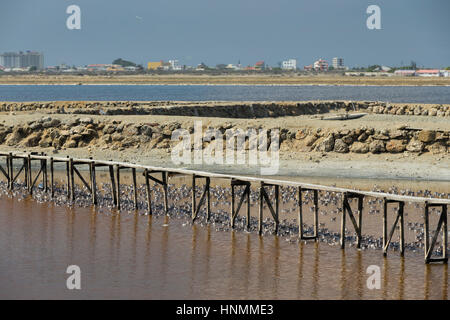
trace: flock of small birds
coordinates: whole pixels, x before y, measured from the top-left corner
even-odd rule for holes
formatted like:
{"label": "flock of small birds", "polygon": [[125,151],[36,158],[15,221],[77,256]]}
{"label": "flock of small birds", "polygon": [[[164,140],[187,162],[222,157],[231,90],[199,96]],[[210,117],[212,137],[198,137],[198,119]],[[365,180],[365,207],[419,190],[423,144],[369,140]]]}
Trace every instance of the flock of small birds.
{"label": "flock of small birds", "polygon": [[[203,207],[194,223],[203,226],[210,223],[217,231],[231,231],[230,223],[231,187],[210,186],[211,208],[210,220],[207,222],[206,206]],[[319,191],[319,226],[318,241],[338,246],[340,239],[340,232],[334,232],[327,228],[327,220],[331,224],[339,222],[342,211],[342,193]],[[298,189],[294,187],[280,187],[280,220],[277,235],[285,238],[287,242],[296,243],[303,241],[299,237],[299,229],[297,219],[281,219],[285,215],[298,215]],[[45,192],[41,183],[33,191],[32,198],[39,203],[50,202],[58,206],[69,206],[88,207],[92,205],[91,195],[86,187],[75,186],[75,199],[73,203],[67,193],[67,186],[55,183],[55,196],[52,198],[50,192]],[[180,185],[169,185],[168,192],[169,206],[167,215],[173,219],[183,219],[183,226],[191,225],[191,199],[192,187],[185,184]],[[134,207],[134,191],[133,186],[124,184],[120,187],[121,211],[135,214],[148,215],[146,185],[137,186],[138,199],[137,208]],[[97,189],[97,209],[99,213],[118,214],[113,202],[111,183],[101,183]],[[415,241],[404,244],[406,250],[416,251],[424,247],[424,224],[417,222],[406,222],[405,229],[415,233]],[[245,216],[246,210],[246,201],[244,201],[240,213],[236,216],[234,230],[244,232],[258,232],[258,218],[251,216],[248,230]],[[404,195],[443,198],[450,198],[450,194],[420,190],[416,192],[409,190],[398,190],[395,186],[386,191],[374,186],[373,191]],[[164,208],[164,197],[163,190],[155,184],[151,186],[152,214],[157,217],[166,215]],[[0,182],[0,197],[4,196],[13,197],[19,200],[23,200],[30,196],[24,184],[15,183],[13,191],[9,191],[5,182]],[[383,245],[382,237],[363,235],[361,243],[361,249],[382,249]],[[381,214],[383,199],[366,198],[364,213],[368,210],[368,215],[377,215]],[[263,236],[274,235],[275,223],[271,217],[266,204],[264,204],[266,218],[263,221]],[[308,212],[314,212],[313,193],[305,190],[302,194],[303,211],[306,216]],[[251,189],[250,197],[251,207],[258,209],[259,192]],[[356,234],[346,230],[346,242],[351,246],[356,246]],[[303,224],[303,234],[311,237],[314,233],[314,226]],[[236,208],[244,189],[243,187],[235,187]],[[401,244],[397,241],[392,241],[389,249],[399,250]],[[197,200],[202,196],[203,186],[196,186]],[[435,254],[442,254],[442,249],[439,242],[436,246]],[[275,192],[273,188],[266,188],[269,197],[273,197]],[[430,214],[440,214],[439,208],[430,208]],[[414,204],[415,208],[420,208],[421,204]],[[348,199],[351,205],[353,199]]]}

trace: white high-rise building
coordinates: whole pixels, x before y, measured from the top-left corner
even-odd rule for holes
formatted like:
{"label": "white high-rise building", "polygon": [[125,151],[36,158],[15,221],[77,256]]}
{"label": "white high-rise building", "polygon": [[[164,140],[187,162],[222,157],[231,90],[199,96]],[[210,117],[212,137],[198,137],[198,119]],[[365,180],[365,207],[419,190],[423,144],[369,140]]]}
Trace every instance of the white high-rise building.
{"label": "white high-rise building", "polygon": [[169,60],[170,68],[171,70],[175,70],[177,71],[182,70],[182,66],[180,65],[178,60]]}
{"label": "white high-rise building", "polygon": [[3,67],[12,68],[22,68],[35,67],[38,69],[43,69],[44,65],[44,57],[42,53],[30,51],[24,52],[20,52],[18,53],[14,52],[10,52],[4,53],[0,55],[0,63]]}
{"label": "white high-rise building", "polygon": [[297,68],[297,60],[295,59],[287,59],[289,60],[282,61],[281,69],[282,68],[284,70],[296,70]]}
{"label": "white high-rise building", "polygon": [[344,62],[343,58],[335,57],[332,60],[332,65],[334,69],[345,69]]}

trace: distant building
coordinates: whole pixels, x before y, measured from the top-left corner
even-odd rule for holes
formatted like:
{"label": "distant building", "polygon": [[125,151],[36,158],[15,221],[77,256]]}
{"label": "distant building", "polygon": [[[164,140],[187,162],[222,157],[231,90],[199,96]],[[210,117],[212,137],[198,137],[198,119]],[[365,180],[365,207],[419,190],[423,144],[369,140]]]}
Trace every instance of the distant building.
{"label": "distant building", "polygon": [[289,60],[282,61],[281,68],[284,70],[296,70],[297,68],[297,60],[295,59],[287,59]]}
{"label": "distant building", "polygon": [[309,71],[313,70],[313,65],[306,65],[308,66],[304,66],[304,70],[307,71]]}
{"label": "distant building", "polygon": [[450,77],[450,70],[440,70],[440,72],[441,76],[446,77]]}
{"label": "distant building", "polygon": [[170,68],[171,70],[178,71],[183,69],[184,68],[180,65],[178,60],[169,60]]}
{"label": "distant building", "polygon": [[421,76],[428,77],[432,77],[434,76],[439,77],[440,75],[440,71],[437,69],[421,69],[416,71],[416,75]]}
{"label": "distant building", "polygon": [[332,65],[334,69],[345,69],[344,63],[344,59],[343,58],[335,57],[332,60]]}
{"label": "distant building", "polygon": [[255,63],[254,69],[257,70],[261,70],[265,69],[265,62],[263,61],[259,61]]}
{"label": "distant building", "polygon": [[147,69],[150,70],[157,70],[161,68],[162,68],[163,62],[162,60],[158,62],[148,62]]}
{"label": "distant building", "polygon": [[230,64],[229,64],[224,68],[234,70],[239,70],[241,69],[240,65]]}
{"label": "distant building", "polygon": [[322,59],[320,59],[315,62],[314,63],[314,69],[317,71],[328,71],[328,62]]}
{"label": "distant building", "polygon": [[4,53],[0,55],[0,65],[6,68],[26,68],[35,67],[40,70],[44,68],[44,58],[43,53],[36,52],[32,51],[26,51],[25,53],[23,52],[15,53],[17,52],[10,52]]}
{"label": "distant building", "polygon": [[0,65],[1,65],[6,68],[19,68],[20,66],[20,56],[18,53],[12,52],[7,52],[0,55]]}
{"label": "distant building", "polygon": [[414,70],[395,70],[394,73],[394,75],[401,76],[414,76],[416,75],[416,71]]}

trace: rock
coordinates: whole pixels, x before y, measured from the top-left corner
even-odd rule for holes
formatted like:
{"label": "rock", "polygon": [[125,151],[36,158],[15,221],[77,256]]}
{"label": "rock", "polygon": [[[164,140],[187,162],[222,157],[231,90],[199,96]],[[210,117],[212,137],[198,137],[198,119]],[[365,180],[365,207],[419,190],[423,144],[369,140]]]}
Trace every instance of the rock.
{"label": "rock", "polygon": [[74,134],[72,135],[71,136],[71,140],[78,141],[82,139],[84,137],[80,134]]}
{"label": "rock", "polygon": [[46,121],[42,123],[42,127],[44,128],[48,128],[57,127],[60,125],[61,121],[58,119],[53,119],[49,118],[50,120],[51,121]]}
{"label": "rock", "polygon": [[347,144],[341,139],[336,139],[334,145],[334,151],[340,153],[347,153],[349,150],[349,148]]}
{"label": "rock", "polygon": [[439,142],[435,142],[435,143],[426,147],[429,151],[435,154],[441,153],[445,153],[447,150],[447,148],[443,143]]}
{"label": "rock", "polygon": [[63,146],[64,145],[67,138],[67,136],[61,136],[53,140],[53,146],[59,148]]}
{"label": "rock", "polygon": [[368,137],[369,136],[365,133],[367,132],[364,132],[360,135],[359,135],[357,140],[361,142],[364,142]]}
{"label": "rock", "polygon": [[369,144],[369,148],[370,152],[375,154],[385,152],[385,145],[383,141],[379,140],[374,140]]}
{"label": "rock", "polygon": [[418,139],[422,142],[428,143],[434,141],[436,137],[436,133],[435,131],[427,130],[421,130],[418,135]]}
{"label": "rock", "polygon": [[352,144],[353,140],[353,136],[351,135],[347,135],[343,137],[342,140],[345,144],[350,145]]}
{"label": "rock", "polygon": [[112,141],[116,142],[120,141],[124,139],[123,135],[121,133],[117,133],[117,132],[111,135],[111,137]]}
{"label": "rock", "polygon": [[49,122],[53,119],[50,117],[41,117],[43,118],[39,119],[39,123],[43,124],[44,123]]}
{"label": "rock", "polygon": [[335,141],[333,136],[331,133],[329,136],[325,138],[322,142],[317,145],[316,150],[319,151],[325,152],[329,152],[333,150]]}
{"label": "rock", "polygon": [[83,118],[79,120],[80,122],[81,123],[87,125],[87,124],[91,124],[93,123],[93,119],[89,117],[85,117],[87,118]]}
{"label": "rock", "polygon": [[78,146],[78,142],[74,140],[70,139],[72,140],[68,140],[65,144],[64,146],[67,148],[76,148]]}
{"label": "rock", "polygon": [[403,138],[406,137],[406,133],[404,131],[400,130],[393,130],[395,131],[391,131],[389,135],[390,138],[393,139]]}
{"label": "rock", "polygon": [[111,125],[106,125],[103,130],[103,133],[106,134],[113,134],[115,132],[116,128],[115,126],[110,124]]}
{"label": "rock", "polygon": [[437,114],[437,110],[433,108],[431,110],[430,108],[429,115],[432,116],[436,116]]}
{"label": "rock", "polygon": [[172,135],[173,130],[172,130],[169,128],[165,128],[162,132],[163,136],[167,137],[171,137]]}
{"label": "rock", "polygon": [[42,124],[38,122],[32,122],[34,123],[30,124],[30,129],[34,131],[39,130],[42,128]]}
{"label": "rock", "polygon": [[150,137],[152,136],[152,131],[153,133],[152,127],[151,127],[147,125],[142,125],[140,129],[140,133],[145,136]]}
{"label": "rock", "polygon": [[83,131],[81,135],[83,140],[87,141],[91,140],[95,138],[98,138],[98,134],[96,130],[90,129]]}
{"label": "rock", "polygon": [[45,134],[41,139],[39,143],[39,147],[43,148],[47,148],[51,146],[53,141],[49,134]]}
{"label": "rock", "polygon": [[310,136],[306,137],[305,141],[305,145],[308,146],[312,146],[314,143],[318,138],[316,135],[308,135]]}
{"label": "rock", "polygon": [[422,143],[421,141],[414,139],[412,139],[408,144],[406,147],[406,149],[410,152],[422,152],[424,147],[423,141]]}
{"label": "rock", "polygon": [[15,128],[12,132],[8,137],[6,142],[8,146],[13,146],[18,144],[22,139],[26,137],[26,130],[23,128],[19,126],[20,127],[15,127]]}
{"label": "rock", "polygon": [[295,139],[299,140],[303,139],[307,136],[305,132],[302,130],[298,130],[296,134],[295,135]]}
{"label": "rock", "polygon": [[42,132],[35,132],[27,137],[23,140],[22,145],[26,147],[35,147],[39,145],[39,142],[42,135]]}
{"label": "rock", "polygon": [[358,153],[367,153],[369,151],[369,147],[365,144],[361,142],[355,142],[351,145],[350,150],[351,152]]}
{"label": "rock", "polygon": [[406,150],[406,146],[403,140],[398,140],[394,139],[387,142],[386,147],[386,151],[392,153],[400,153]]}
{"label": "rock", "polygon": [[374,138],[372,139],[379,140],[389,140],[389,137],[387,135],[381,134],[376,134],[372,136]]}
{"label": "rock", "polygon": [[9,133],[5,130],[0,130],[0,144],[2,144],[5,140],[5,139],[8,134]]}
{"label": "rock", "polygon": [[104,135],[100,138],[101,145],[102,144],[107,144],[111,142],[112,140],[111,136],[110,134],[106,134]]}
{"label": "rock", "polygon": [[121,146],[126,148],[134,145],[139,141],[134,137],[128,137],[124,139],[121,142]]}

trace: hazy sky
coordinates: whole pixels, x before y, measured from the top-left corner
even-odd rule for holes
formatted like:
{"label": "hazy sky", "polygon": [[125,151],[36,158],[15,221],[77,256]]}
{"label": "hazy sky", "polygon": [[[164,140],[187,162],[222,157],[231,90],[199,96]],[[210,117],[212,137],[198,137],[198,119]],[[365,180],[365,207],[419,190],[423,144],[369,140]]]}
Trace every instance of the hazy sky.
{"label": "hazy sky", "polygon": [[[288,58],[297,58],[301,67],[311,63],[318,58],[329,60],[335,56],[343,57],[347,66],[366,66],[370,64],[397,65],[409,64],[412,59],[420,66],[439,67],[450,66],[450,0],[313,0],[308,1],[296,0],[122,0],[0,0],[0,52],[8,51],[31,50],[43,51],[45,55],[45,66],[63,63],[81,65],[96,63],[109,63],[119,57],[141,63],[158,60],[179,59],[182,64],[195,65],[201,62],[211,65],[222,63],[237,63],[239,59],[243,65],[253,64],[260,59],[271,65]],[[81,30],[68,30],[66,26],[66,8],[73,3],[81,7]],[[366,9],[371,3],[381,7],[381,30],[369,30],[366,26]]]}

